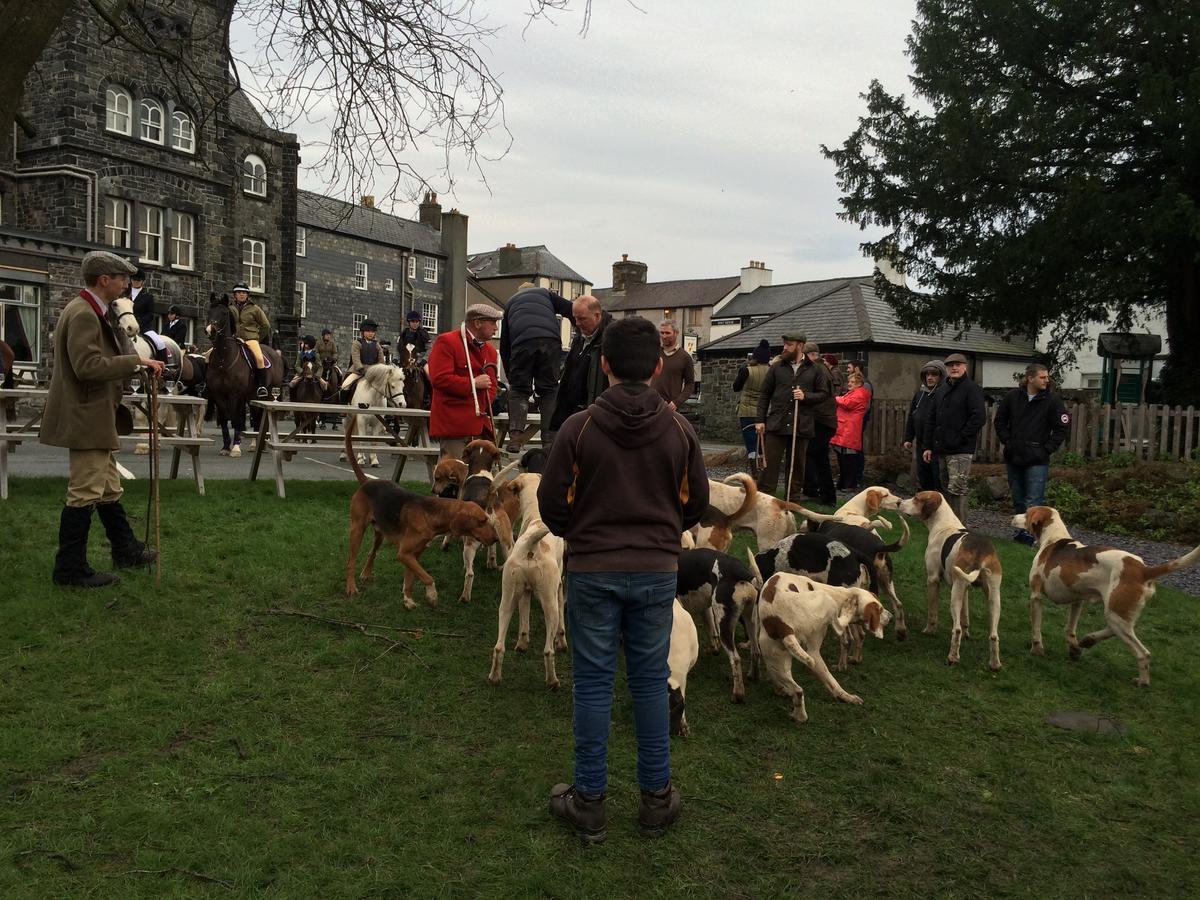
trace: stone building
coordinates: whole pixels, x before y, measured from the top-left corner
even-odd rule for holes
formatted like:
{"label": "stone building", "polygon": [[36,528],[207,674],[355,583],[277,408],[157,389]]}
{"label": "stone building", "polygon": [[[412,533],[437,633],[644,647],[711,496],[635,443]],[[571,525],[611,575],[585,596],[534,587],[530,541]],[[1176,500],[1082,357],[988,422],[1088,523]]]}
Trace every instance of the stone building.
{"label": "stone building", "polygon": [[358,335],[360,322],[370,317],[379,324],[379,339],[391,342],[403,327],[406,313],[414,309],[421,313],[423,326],[435,335],[461,321],[465,305],[467,216],[455,211],[443,212],[435,194],[426,193],[416,222],[375,209],[373,197],[363,197],[358,205],[300,190],[297,205],[296,258],[296,304],[302,332],[318,336],[324,327],[332,328],[344,364],[349,358],[349,342]]}
{"label": "stone building", "polygon": [[506,302],[526,281],[548,289],[570,300],[591,291],[592,283],[574,270],[543,245],[518,247],[510,243],[493,251],[471,254],[468,259],[468,266],[475,285],[467,287],[472,296],[470,302]]}
{"label": "stone building", "polygon": [[229,59],[222,41],[192,36],[221,34],[231,0],[194,0],[155,17],[156,39],[182,48],[189,66],[209,88],[203,98],[191,92],[198,80],[169,77],[160,62],[137,52],[99,51],[112,32],[88,3],[74,3],[29,77],[19,112],[30,129],[17,128],[13,139],[0,142],[0,335],[23,347],[22,365],[46,371],[52,344],[48,336],[58,313],[80,288],[78,265],[83,253],[103,246],[128,257],[144,269],[162,315],[172,302],[202,326],[210,294],[228,292],[234,283],[244,279],[281,334],[284,347],[294,346],[295,210],[299,149],[295,136],[269,127],[229,76]]}

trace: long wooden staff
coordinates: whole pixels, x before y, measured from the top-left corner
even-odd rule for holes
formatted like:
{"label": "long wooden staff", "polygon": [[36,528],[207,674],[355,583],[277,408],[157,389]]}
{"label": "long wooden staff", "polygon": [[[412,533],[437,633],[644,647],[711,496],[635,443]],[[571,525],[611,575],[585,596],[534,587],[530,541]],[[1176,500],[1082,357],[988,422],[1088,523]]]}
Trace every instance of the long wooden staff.
{"label": "long wooden staff", "polygon": [[791,500],[791,489],[794,471],[798,421],[799,399],[794,399],[794,406],[792,423],[791,444],[789,459],[789,464],[787,489],[784,500]]}
{"label": "long wooden staff", "polygon": [[156,551],[155,568],[155,583],[161,582],[161,552],[160,509],[160,437],[158,429],[158,376],[152,372],[146,372],[150,405],[150,437],[153,516],[155,536],[154,547]]}

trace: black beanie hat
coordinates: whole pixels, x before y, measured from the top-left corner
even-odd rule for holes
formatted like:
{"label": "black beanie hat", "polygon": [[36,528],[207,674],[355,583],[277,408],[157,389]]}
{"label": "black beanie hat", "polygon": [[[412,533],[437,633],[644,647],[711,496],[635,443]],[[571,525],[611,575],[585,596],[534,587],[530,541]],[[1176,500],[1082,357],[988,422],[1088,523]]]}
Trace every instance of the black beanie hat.
{"label": "black beanie hat", "polygon": [[758,362],[765,363],[769,362],[771,354],[768,340],[762,339],[757,346],[752,352],[752,358]]}

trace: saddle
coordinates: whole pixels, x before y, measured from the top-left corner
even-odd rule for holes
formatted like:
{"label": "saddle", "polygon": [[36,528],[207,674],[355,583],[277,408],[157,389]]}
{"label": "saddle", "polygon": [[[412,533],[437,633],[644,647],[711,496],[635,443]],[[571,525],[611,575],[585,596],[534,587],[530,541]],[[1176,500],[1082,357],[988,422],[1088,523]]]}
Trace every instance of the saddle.
{"label": "saddle", "polygon": [[[242,338],[237,338],[239,349],[240,349],[249,365],[252,370],[257,368],[256,360],[253,353],[246,342]],[[262,353],[263,361],[263,371],[269,370],[272,367],[270,358],[266,353]]]}

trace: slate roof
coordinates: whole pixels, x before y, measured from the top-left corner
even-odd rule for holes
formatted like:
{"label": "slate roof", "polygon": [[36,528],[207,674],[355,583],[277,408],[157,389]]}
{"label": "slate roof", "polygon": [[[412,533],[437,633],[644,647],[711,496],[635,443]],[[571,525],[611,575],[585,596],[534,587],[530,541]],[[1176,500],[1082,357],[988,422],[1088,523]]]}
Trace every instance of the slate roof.
{"label": "slate roof", "polygon": [[476,278],[482,280],[494,278],[529,277],[541,276],[553,279],[566,280],[587,283],[591,282],[568,266],[544,245],[520,247],[521,263],[519,270],[501,273],[499,269],[500,249],[494,250],[483,253],[469,254],[467,264],[472,275]]}
{"label": "slate roof", "polygon": [[347,235],[391,246],[416,250],[432,255],[445,256],[441,246],[441,237],[438,231],[426,225],[372,208],[301,190],[297,199],[297,224]]}
{"label": "slate roof", "polygon": [[606,311],[635,310],[661,308],[679,308],[713,306],[740,284],[740,276],[718,278],[698,279],[633,284],[626,292],[618,293],[609,288],[594,290],[593,293]]}
{"label": "slate roof", "polygon": [[868,275],[855,279],[845,277],[760,287],[748,293],[738,295],[712,316],[716,320],[749,316],[773,315],[784,312],[825,293],[831,289],[852,280],[868,283],[872,282],[872,276]]}
{"label": "slate roof", "polygon": [[763,321],[699,347],[700,355],[744,354],[755,348],[761,338],[766,338],[773,347],[781,345],[781,334],[789,330],[801,330],[822,344],[839,345],[886,345],[942,352],[962,351],[977,354],[1010,357],[1029,357],[1035,350],[1034,340],[1017,337],[1007,340],[999,334],[978,329],[968,329],[961,339],[956,339],[957,331],[951,327],[934,334],[924,334],[903,328],[896,322],[894,311],[876,293],[871,282],[849,279],[836,284],[824,293]]}

